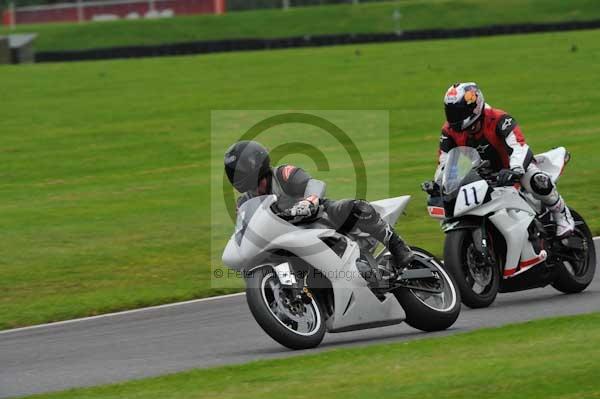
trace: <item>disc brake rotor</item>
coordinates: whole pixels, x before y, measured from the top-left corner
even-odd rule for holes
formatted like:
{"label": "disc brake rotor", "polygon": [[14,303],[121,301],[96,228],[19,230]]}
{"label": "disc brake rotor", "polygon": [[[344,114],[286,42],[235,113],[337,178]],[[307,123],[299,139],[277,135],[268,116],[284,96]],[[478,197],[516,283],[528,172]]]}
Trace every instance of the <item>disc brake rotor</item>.
{"label": "disc brake rotor", "polygon": [[478,260],[473,245],[468,247],[467,258],[467,264],[469,271],[470,276],[472,277],[475,283],[482,287],[485,287],[491,283],[492,279],[492,272],[491,267],[485,264],[482,260]]}
{"label": "disc brake rotor", "polygon": [[288,294],[284,291],[276,280],[271,277],[267,283],[273,295],[273,299],[268,305],[272,312],[279,320],[290,328],[296,331],[308,330],[310,333],[317,323],[315,312],[309,311],[308,306],[299,300],[290,300]]}

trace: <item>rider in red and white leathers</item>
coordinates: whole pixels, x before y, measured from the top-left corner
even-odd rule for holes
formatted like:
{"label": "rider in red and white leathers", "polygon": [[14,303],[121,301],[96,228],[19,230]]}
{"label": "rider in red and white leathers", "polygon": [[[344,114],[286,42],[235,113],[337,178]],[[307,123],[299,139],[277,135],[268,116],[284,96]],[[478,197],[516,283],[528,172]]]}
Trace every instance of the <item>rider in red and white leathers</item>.
{"label": "rider in red and white leathers", "polygon": [[454,84],[448,89],[444,98],[446,121],[443,126],[440,139],[438,165],[435,176],[435,182],[439,179],[445,166],[448,152],[453,148],[459,146],[468,146],[477,149],[482,159],[490,161],[492,169],[499,172],[498,180],[501,185],[519,176],[522,187],[545,205],[552,213],[557,227],[556,235],[560,237],[569,235],[574,229],[574,222],[570,212],[563,199],[559,194],[551,178],[537,167],[532,152],[527,144],[520,128],[514,118],[501,109],[493,108],[485,103],[483,93],[474,82]]}

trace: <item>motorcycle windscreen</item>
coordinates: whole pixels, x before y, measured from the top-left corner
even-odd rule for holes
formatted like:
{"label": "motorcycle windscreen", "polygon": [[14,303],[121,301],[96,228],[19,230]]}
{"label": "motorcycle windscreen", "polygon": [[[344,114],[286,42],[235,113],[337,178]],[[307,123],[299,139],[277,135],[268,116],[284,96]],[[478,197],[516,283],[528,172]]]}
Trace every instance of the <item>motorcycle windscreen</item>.
{"label": "motorcycle windscreen", "polygon": [[471,147],[457,147],[449,151],[442,179],[442,183],[443,193],[448,194],[452,193],[460,187],[462,181],[481,160],[478,151]]}
{"label": "motorcycle windscreen", "polygon": [[239,246],[247,230],[250,221],[258,209],[267,201],[269,201],[268,206],[273,202],[273,196],[269,195],[264,195],[262,196],[255,197],[243,203],[240,207],[237,212],[237,219],[236,223],[234,236],[237,244]]}

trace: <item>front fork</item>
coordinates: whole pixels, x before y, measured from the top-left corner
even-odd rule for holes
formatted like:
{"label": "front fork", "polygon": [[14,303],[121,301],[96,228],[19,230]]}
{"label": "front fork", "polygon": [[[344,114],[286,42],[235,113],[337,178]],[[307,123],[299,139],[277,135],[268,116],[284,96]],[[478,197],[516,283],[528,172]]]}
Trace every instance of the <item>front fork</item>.
{"label": "front fork", "polygon": [[312,301],[313,296],[307,284],[308,274],[311,271],[302,271],[297,268],[294,268],[294,264],[291,260],[280,264],[274,267],[281,284],[290,291],[290,301],[294,302],[298,301],[308,305]]}
{"label": "front fork", "polygon": [[482,221],[481,225],[471,231],[473,243],[476,250],[486,266],[497,266],[496,258],[494,252],[493,248],[490,241],[491,235],[488,234],[488,230],[486,226],[485,220]]}

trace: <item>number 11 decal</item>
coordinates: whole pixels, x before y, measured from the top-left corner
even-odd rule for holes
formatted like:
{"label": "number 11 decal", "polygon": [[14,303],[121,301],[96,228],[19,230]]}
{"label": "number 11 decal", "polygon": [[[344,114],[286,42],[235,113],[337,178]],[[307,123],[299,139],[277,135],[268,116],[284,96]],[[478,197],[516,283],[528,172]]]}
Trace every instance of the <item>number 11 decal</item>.
{"label": "number 11 decal", "polygon": [[[469,200],[469,194],[466,188],[463,188],[462,191],[464,195],[465,205],[468,206],[466,207],[471,206],[471,204]],[[473,197],[473,202],[475,205],[479,205],[480,203],[478,199],[476,189],[475,187],[471,187],[471,189]]]}

